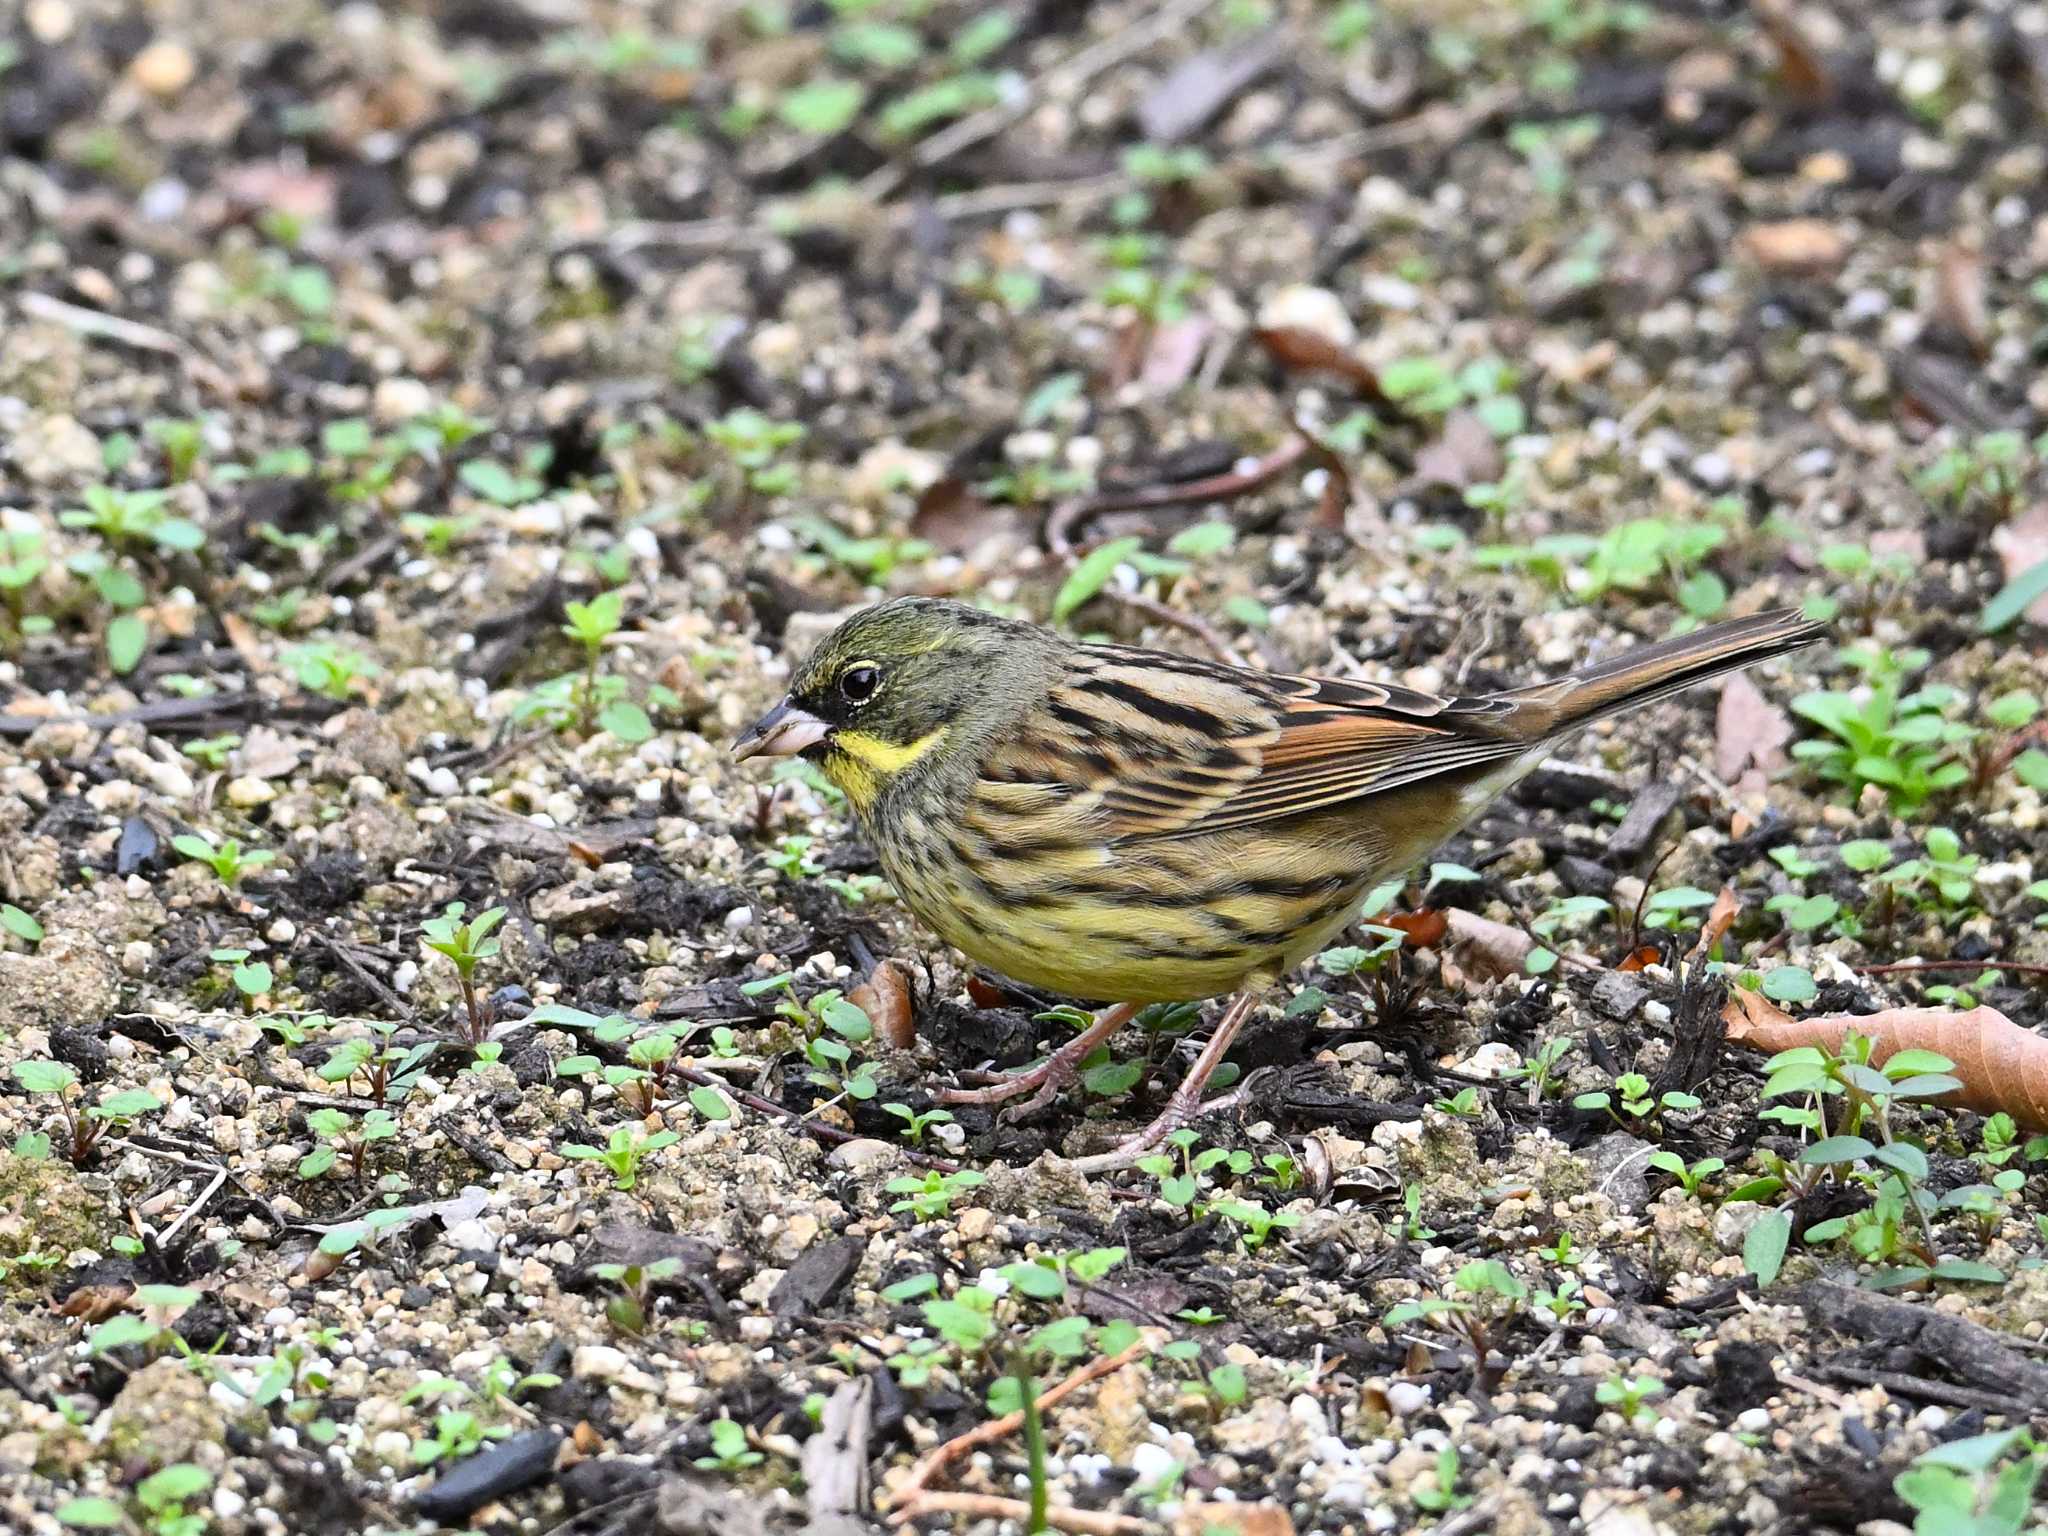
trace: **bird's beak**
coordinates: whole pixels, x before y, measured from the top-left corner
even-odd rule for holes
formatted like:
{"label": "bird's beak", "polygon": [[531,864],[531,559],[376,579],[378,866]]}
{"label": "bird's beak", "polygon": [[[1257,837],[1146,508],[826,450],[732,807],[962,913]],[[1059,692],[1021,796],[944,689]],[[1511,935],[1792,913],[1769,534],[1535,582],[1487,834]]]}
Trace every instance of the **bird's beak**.
{"label": "bird's beak", "polygon": [[737,738],[731,749],[733,758],[738,761],[757,756],[789,756],[798,754],[824,740],[832,729],[827,722],[792,704],[786,697]]}

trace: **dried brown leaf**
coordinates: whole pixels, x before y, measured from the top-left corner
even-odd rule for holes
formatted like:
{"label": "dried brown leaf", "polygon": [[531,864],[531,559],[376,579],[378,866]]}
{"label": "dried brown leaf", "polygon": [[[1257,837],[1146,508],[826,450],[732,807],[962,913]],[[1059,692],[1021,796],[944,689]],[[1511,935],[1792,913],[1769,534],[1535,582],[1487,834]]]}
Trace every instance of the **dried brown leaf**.
{"label": "dried brown leaf", "polygon": [[1733,783],[1752,765],[1767,774],[1784,765],[1783,747],[1792,739],[1793,731],[1788,718],[1749,681],[1745,673],[1735,673],[1723,684],[1717,708],[1715,762],[1716,773],[1726,782]]}
{"label": "dried brown leaf", "polygon": [[1965,1011],[1923,1008],[1898,1008],[1867,1015],[1838,1014],[1793,1018],[1758,993],[1737,988],[1722,1011],[1731,1041],[1768,1054],[1808,1045],[1833,1051],[1851,1030],[1873,1040],[1872,1061],[1878,1065],[1903,1050],[1929,1050],[1950,1059],[1963,1088],[1938,1100],[1988,1113],[2004,1112],[2029,1129],[2048,1130],[2048,1038],[2017,1024],[1997,1010],[1984,1005]]}
{"label": "dried brown leaf", "polygon": [[1361,397],[1376,400],[1383,398],[1376,372],[1367,364],[1329,337],[1303,327],[1274,326],[1257,328],[1253,333],[1255,340],[1283,370],[1295,373],[1329,373],[1345,379]]}
{"label": "dried brown leaf", "polygon": [[848,993],[848,999],[867,1014],[879,1038],[892,1049],[910,1049],[915,1043],[914,993],[908,968],[899,960],[892,958],[880,961],[868,979]]}

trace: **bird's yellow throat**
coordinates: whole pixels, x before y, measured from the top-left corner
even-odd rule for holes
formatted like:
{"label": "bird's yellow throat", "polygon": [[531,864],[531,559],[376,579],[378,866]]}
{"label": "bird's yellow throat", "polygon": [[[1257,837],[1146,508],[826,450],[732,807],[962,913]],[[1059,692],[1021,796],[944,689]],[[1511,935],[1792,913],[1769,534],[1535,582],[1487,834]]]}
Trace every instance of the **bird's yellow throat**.
{"label": "bird's yellow throat", "polygon": [[897,745],[867,732],[843,730],[835,733],[821,765],[828,779],[848,797],[857,812],[865,813],[889,781],[938,744],[947,733],[943,726],[914,741]]}

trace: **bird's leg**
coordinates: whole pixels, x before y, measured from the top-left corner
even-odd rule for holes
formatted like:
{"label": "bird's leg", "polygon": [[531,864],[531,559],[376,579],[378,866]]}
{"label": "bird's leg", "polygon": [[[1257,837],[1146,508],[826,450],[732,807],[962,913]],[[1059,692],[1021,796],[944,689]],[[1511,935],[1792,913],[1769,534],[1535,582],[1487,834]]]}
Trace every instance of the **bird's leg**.
{"label": "bird's leg", "polygon": [[1233,999],[1222,1019],[1161,1114],[1142,1131],[1108,1151],[1075,1160],[1073,1166],[1086,1174],[1129,1167],[1164,1142],[1166,1138],[1203,1112],[1201,1093],[1209,1077],[1223,1061],[1235,1038],[1256,1007],[1260,989],[1248,988]]}
{"label": "bird's leg", "polygon": [[1032,1099],[1011,1114],[1018,1119],[1051,1103],[1062,1088],[1077,1079],[1080,1063],[1140,1011],[1138,1004],[1119,1004],[1100,1013],[1085,1031],[1055,1050],[1041,1063],[982,1089],[948,1089],[936,1097],[943,1104],[992,1105],[1032,1092]]}

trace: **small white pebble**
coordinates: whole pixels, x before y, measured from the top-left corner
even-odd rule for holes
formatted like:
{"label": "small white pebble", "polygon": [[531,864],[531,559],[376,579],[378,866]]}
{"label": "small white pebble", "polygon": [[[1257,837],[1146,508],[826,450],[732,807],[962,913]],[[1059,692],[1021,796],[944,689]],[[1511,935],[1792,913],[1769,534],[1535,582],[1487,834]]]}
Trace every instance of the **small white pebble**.
{"label": "small white pebble", "polygon": [[1427,1386],[1407,1381],[1396,1381],[1388,1386],[1386,1393],[1391,1410],[1398,1417],[1410,1417],[1425,1411],[1430,1405],[1431,1391]]}
{"label": "small white pebble", "polygon": [[725,914],[723,925],[728,933],[736,935],[743,932],[754,923],[754,912],[750,905],[741,905],[733,908]]}
{"label": "small white pebble", "polygon": [[1772,1417],[1766,1408],[1759,1406],[1747,1409],[1738,1414],[1734,1422],[1734,1427],[1739,1431],[1750,1433],[1759,1433],[1769,1429]]}

